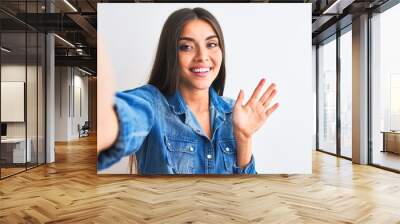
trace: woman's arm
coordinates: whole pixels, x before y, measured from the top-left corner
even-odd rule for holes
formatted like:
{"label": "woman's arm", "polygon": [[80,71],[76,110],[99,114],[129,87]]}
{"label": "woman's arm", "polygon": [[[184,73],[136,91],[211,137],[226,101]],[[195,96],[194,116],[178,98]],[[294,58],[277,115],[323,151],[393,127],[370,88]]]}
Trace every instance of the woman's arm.
{"label": "woman's arm", "polygon": [[[106,102],[102,102],[102,100],[99,100],[97,106],[98,116],[98,120],[97,143],[97,151],[98,153],[110,147],[117,139],[119,126],[118,125],[118,119],[116,113],[113,108],[113,105]],[[103,97],[98,95],[99,99]],[[99,95],[105,95],[104,93]]]}
{"label": "woman's arm", "polygon": [[251,160],[252,152],[252,140],[250,139],[238,139],[238,137],[236,137],[237,145],[237,166],[241,168],[241,169],[245,168],[250,161]]}
{"label": "woman's arm", "polygon": [[[103,47],[98,63],[99,67],[97,99],[98,122],[97,141],[97,168],[100,170],[107,168],[119,161],[123,157],[137,152],[152,128],[155,118],[154,90],[152,86],[148,85],[122,92],[115,93],[115,87],[113,77],[114,73],[106,53]],[[98,43],[101,44],[101,38]]]}
{"label": "woman's arm", "polygon": [[243,105],[244,94],[242,90],[240,90],[239,95],[236,101],[233,111],[233,129],[237,144],[237,164],[240,168],[244,168],[251,161],[252,153],[252,137],[255,132],[262,126],[270,115],[278,108],[279,104],[277,103],[270,107],[270,103],[276,94],[277,93],[275,84],[271,84],[259,99],[259,95],[261,94],[262,88],[265,82],[265,79],[262,79],[257,86],[254,91],[247,103]]}
{"label": "woman's arm", "polygon": [[[97,89],[97,110],[98,114],[97,121],[98,128],[97,129],[97,151],[98,153],[110,147],[114,143],[117,138],[118,134],[118,119],[115,111],[113,107],[114,103],[115,86],[112,77],[113,72],[111,66],[109,58],[107,56],[107,52],[101,52],[99,59],[98,65],[99,69],[99,73],[97,77],[98,84]],[[99,36],[99,46],[103,42]],[[105,50],[105,47],[101,48]]]}

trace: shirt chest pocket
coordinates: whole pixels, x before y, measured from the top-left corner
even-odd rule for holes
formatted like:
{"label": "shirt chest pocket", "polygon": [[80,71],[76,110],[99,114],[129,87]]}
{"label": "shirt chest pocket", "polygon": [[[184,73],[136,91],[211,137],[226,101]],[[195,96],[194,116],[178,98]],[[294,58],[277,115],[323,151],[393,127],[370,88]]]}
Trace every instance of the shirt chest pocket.
{"label": "shirt chest pocket", "polygon": [[219,148],[222,152],[223,159],[224,161],[224,165],[227,172],[232,173],[233,171],[234,166],[236,163],[237,159],[236,144],[235,140],[222,140],[220,141],[219,142]]}
{"label": "shirt chest pocket", "polygon": [[194,170],[195,159],[196,147],[195,141],[186,140],[180,139],[176,137],[165,136],[165,142],[167,150],[167,156],[168,162],[172,169],[174,173],[179,174],[192,174]]}

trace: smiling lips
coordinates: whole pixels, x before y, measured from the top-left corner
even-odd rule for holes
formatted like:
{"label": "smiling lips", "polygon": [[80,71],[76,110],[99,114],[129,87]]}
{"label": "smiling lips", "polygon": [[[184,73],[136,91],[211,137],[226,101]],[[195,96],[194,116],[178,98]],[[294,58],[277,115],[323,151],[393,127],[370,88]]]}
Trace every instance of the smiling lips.
{"label": "smiling lips", "polygon": [[191,68],[190,71],[197,76],[203,77],[207,76],[207,74],[213,69],[210,67],[193,67],[195,68]]}

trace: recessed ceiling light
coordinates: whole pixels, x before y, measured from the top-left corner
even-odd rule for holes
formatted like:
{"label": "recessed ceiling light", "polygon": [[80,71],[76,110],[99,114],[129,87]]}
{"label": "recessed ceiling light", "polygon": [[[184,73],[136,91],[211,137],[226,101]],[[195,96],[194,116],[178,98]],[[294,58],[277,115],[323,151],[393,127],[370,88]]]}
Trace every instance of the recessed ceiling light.
{"label": "recessed ceiling light", "polygon": [[84,73],[90,76],[94,75],[93,74],[89,72],[78,67],[78,71],[79,70]]}
{"label": "recessed ceiling light", "polygon": [[335,0],[328,8],[324,10],[322,14],[342,14],[344,9],[354,2],[356,0]]}
{"label": "recessed ceiling light", "polygon": [[67,1],[69,0],[64,0],[64,1],[73,11],[78,12],[78,10],[69,2]]}
{"label": "recessed ceiling light", "polygon": [[74,45],[65,39],[60,36],[56,34],[53,35],[68,45],[74,48],[75,48],[75,45]]}
{"label": "recessed ceiling light", "polygon": [[1,51],[3,51],[7,53],[10,53],[12,51],[4,47],[1,47]]}

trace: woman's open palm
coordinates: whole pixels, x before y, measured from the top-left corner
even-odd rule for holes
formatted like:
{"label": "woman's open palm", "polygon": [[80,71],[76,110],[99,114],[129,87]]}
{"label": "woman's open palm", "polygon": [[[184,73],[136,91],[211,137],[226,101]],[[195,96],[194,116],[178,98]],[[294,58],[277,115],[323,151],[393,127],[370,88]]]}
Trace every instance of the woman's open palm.
{"label": "woman's open palm", "polygon": [[277,92],[275,84],[271,84],[259,99],[262,88],[265,83],[265,79],[262,79],[258,84],[250,98],[247,103],[243,105],[244,95],[243,91],[240,89],[239,95],[234,106],[233,113],[233,121],[234,133],[237,138],[247,139],[251,138],[254,133],[260,128],[271,114],[278,108],[279,104],[275,103],[274,105],[270,106],[272,100]]}

